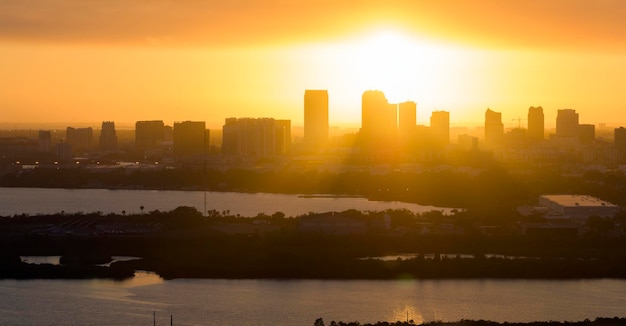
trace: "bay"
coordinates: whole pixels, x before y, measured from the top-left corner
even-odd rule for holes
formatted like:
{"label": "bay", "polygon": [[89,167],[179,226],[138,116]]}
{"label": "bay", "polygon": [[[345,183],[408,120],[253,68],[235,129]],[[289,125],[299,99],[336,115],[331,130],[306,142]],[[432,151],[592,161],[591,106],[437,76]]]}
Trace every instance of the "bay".
{"label": "bay", "polygon": [[145,212],[156,210],[165,211],[172,210],[180,206],[191,206],[203,213],[206,201],[206,210],[228,211],[233,214],[249,217],[262,213],[270,215],[276,212],[282,212],[289,216],[295,216],[312,212],[316,213],[354,209],[362,211],[382,211],[388,209],[406,209],[416,213],[437,210],[448,212],[452,209],[393,201],[371,201],[365,198],[318,196],[310,197],[287,194],[184,191],[146,190],[73,189],[43,188],[12,188],[0,187],[0,216],[50,214],[63,212],[68,213],[81,213],[101,212],[105,214],[112,213],[140,213],[142,205]]}
{"label": "bay", "polygon": [[310,280],[224,280],[180,279],[165,281],[152,273],[138,272],[136,278],[121,282],[105,280],[0,280],[0,325],[152,325],[156,315],[156,325],[169,325],[171,315],[175,325],[312,325],[316,318],[323,318],[328,325],[332,321],[357,321],[361,323],[381,321],[404,321],[408,318],[418,323],[438,320],[445,321],[457,321],[461,319],[483,319],[501,322],[562,321],[578,321],[600,317],[626,317],[626,281],[610,279],[588,280],[438,280],[344,281]]}

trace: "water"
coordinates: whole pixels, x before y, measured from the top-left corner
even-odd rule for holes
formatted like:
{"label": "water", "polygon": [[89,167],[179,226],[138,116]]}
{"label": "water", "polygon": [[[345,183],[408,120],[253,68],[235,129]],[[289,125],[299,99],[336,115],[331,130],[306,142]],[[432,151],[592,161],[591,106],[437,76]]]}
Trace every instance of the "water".
{"label": "water", "polygon": [[206,195],[207,210],[215,209],[220,212],[228,210],[232,214],[252,217],[260,213],[271,214],[280,211],[289,216],[295,216],[312,212],[344,211],[350,209],[357,209],[363,211],[380,211],[388,209],[407,209],[416,213],[435,210],[450,211],[449,209],[399,202],[370,201],[365,198],[332,198],[326,197],[304,198],[294,195],[258,193],[210,192],[194,191],[128,190],[86,189],[11,188],[0,188],[0,216],[11,216],[24,213],[30,215],[54,213],[74,213],[78,212],[89,213],[99,211],[105,213],[139,213],[143,205],[145,213],[154,210],[168,211],[180,206],[192,206],[202,212],[204,208],[204,199]]}
{"label": "water", "polygon": [[407,316],[418,323],[437,320],[452,321],[463,319],[482,319],[503,322],[527,322],[540,320],[575,321],[600,317],[626,317],[626,281],[609,279],[553,281],[541,280],[414,280],[392,281],[246,280],[215,280],[183,279],[164,281],[154,274],[141,272],[131,280],[120,282],[104,280],[32,280],[24,281],[6,280],[0,281],[0,325],[152,325],[155,312],[157,325],[169,325],[171,314],[175,325],[312,325],[315,319],[322,317],[328,325],[331,320],[369,322],[406,320]]}

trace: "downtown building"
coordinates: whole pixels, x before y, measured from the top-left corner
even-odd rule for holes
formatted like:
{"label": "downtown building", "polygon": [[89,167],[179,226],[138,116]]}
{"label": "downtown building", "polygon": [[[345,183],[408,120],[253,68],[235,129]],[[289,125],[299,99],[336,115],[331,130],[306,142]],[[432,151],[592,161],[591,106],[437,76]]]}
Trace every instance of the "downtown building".
{"label": "downtown building", "polygon": [[539,142],[545,140],[545,121],[543,109],[540,105],[537,107],[530,107],[528,111],[528,116],[527,120],[528,124],[528,138],[531,143]]}
{"label": "downtown building", "polygon": [[206,123],[203,121],[185,121],[181,122],[174,122],[173,129],[173,154],[179,157],[208,155],[209,137],[209,130],[206,129]]}
{"label": "downtown building", "polygon": [[149,150],[159,148],[164,140],[165,136],[165,126],[162,120],[154,120],[152,121],[137,121],[135,125],[135,145],[138,150]]}
{"label": "downtown building", "polygon": [[484,136],[485,144],[489,149],[498,148],[502,146],[504,141],[504,126],[502,122],[501,113],[490,110],[492,109],[487,109],[485,113],[484,130]]}
{"label": "downtown building", "polygon": [[66,132],[66,142],[70,147],[72,153],[87,152],[92,150],[93,136],[93,128],[89,127],[85,128],[79,128],[67,127]]}
{"label": "downtown building", "polygon": [[329,109],[328,90],[305,90],[304,99],[304,145],[306,150],[317,151],[325,148],[328,142],[329,136]]}
{"label": "downtown building", "polygon": [[264,157],[282,155],[286,155],[289,151],[291,144],[291,120],[278,120],[271,118],[227,118],[223,127],[222,144],[221,153],[227,155],[251,156]]}
{"label": "downtown building", "polygon": [[362,115],[361,128],[359,133],[361,154],[371,159],[388,159],[397,157],[398,153],[398,142],[397,105],[388,103],[387,99],[382,91],[374,90],[368,90],[363,93],[362,98]]}
{"label": "downtown building", "polygon": [[105,151],[112,151],[117,150],[118,146],[118,141],[115,128],[115,125],[113,121],[103,121],[102,124],[99,140],[100,150]]}
{"label": "downtown building", "polygon": [[434,149],[441,150],[445,149],[449,145],[450,141],[450,117],[449,112],[445,111],[435,111],[431,113],[430,122],[430,140],[432,143]]}

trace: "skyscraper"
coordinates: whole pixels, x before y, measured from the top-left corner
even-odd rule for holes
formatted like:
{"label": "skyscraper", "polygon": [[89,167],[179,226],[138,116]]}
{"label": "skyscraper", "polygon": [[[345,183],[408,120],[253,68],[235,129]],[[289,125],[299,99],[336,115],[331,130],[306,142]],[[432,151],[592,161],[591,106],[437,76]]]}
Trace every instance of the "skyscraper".
{"label": "skyscraper", "polygon": [[100,149],[104,151],[116,150],[118,142],[117,143],[117,138],[114,121],[102,121],[102,127],[99,140],[100,145]]}
{"label": "skyscraper", "polygon": [[582,144],[590,144],[594,142],[595,140],[595,125],[591,124],[579,124],[578,129],[578,141]]}
{"label": "skyscraper", "polygon": [[443,148],[449,144],[450,132],[449,116],[449,112],[445,111],[436,111],[432,113],[430,119],[430,126],[431,138],[434,146],[439,149]]}
{"label": "skyscraper", "polygon": [[51,131],[45,130],[40,130],[38,134],[38,143],[39,151],[44,152],[51,152],[52,148],[52,135]]}
{"label": "skyscraper", "polygon": [[622,127],[621,127],[614,129],[614,144],[616,148],[624,153],[626,153],[626,128]]}
{"label": "skyscraper", "polygon": [[77,153],[77,152],[88,151],[92,149],[93,134],[93,130],[91,127],[85,128],[79,128],[67,127],[66,132],[66,141],[71,147],[72,152]]}
{"label": "skyscraper", "polygon": [[276,120],[272,118],[227,118],[223,127],[222,153],[233,155],[260,156],[260,157],[286,154],[289,149],[291,142],[291,124],[290,120]]}
{"label": "skyscraper", "polygon": [[304,142],[308,149],[312,149],[317,150],[324,147],[328,140],[329,128],[329,115],[328,94],[327,90],[305,90],[304,99]]}
{"label": "skyscraper", "polygon": [[202,155],[208,153],[209,139],[209,133],[206,129],[204,121],[185,121],[183,122],[175,122],[173,128],[173,150],[175,155],[180,156],[185,156]]}
{"label": "skyscraper", "polygon": [[399,117],[398,122],[398,126],[399,134],[403,137],[410,135],[414,131],[416,124],[416,108],[416,103],[412,101],[409,101],[398,104],[398,113]]}
{"label": "skyscraper", "polygon": [[397,123],[397,104],[389,104],[383,92],[375,90],[364,91],[362,98],[362,122],[360,134],[361,135],[362,147],[364,154],[371,156],[389,156],[397,153],[398,138],[397,135],[398,130]]}
{"label": "skyscraper", "polygon": [[571,109],[562,109],[557,111],[556,126],[556,136],[560,138],[577,138],[579,134],[579,114],[575,110]]}
{"label": "skyscraper", "polygon": [[527,120],[528,122],[528,137],[531,142],[535,142],[539,141],[544,140],[545,136],[545,126],[543,108],[540,106],[536,107],[530,107],[528,111],[528,116]]}
{"label": "skyscraper", "polygon": [[485,137],[485,142],[488,147],[497,147],[502,145],[504,136],[504,127],[501,118],[501,113],[493,111],[488,108],[485,113],[485,123],[484,127]]}
{"label": "skyscraper", "polygon": [[624,159],[626,156],[626,128],[623,127],[619,127],[614,130],[614,144],[617,154],[617,158],[620,163],[624,161]]}
{"label": "skyscraper", "polygon": [[136,147],[141,150],[158,148],[164,140],[165,127],[163,121],[159,120],[153,121],[137,121],[135,125],[135,139]]}

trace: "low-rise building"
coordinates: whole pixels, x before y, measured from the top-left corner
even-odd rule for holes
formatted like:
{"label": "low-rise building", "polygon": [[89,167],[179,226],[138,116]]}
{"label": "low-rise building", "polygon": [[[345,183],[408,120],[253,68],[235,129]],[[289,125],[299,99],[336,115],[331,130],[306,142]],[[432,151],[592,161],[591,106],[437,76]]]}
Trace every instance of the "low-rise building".
{"label": "low-rise building", "polygon": [[550,210],[548,215],[574,219],[586,219],[591,216],[608,217],[612,217],[619,212],[619,206],[597,198],[585,195],[544,195],[539,198],[540,206],[546,207]]}

